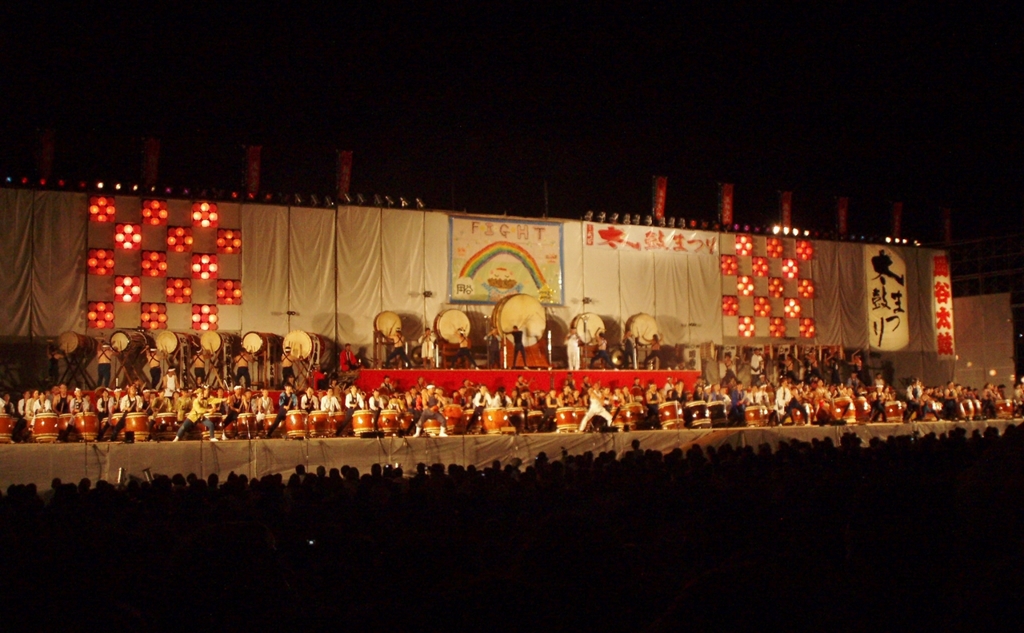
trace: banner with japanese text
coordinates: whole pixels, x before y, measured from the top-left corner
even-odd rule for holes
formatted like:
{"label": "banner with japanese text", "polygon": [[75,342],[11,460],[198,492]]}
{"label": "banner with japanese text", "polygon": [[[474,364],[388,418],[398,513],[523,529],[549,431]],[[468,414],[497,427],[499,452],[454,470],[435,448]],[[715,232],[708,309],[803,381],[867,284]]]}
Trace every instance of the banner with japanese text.
{"label": "banner with japanese text", "polygon": [[507,295],[526,294],[537,298],[542,304],[560,305],[564,302],[563,292],[562,224],[555,222],[543,222],[489,217],[449,216],[449,296],[453,303],[495,303]]}
{"label": "banner with japanese text", "polygon": [[936,255],[932,257],[933,295],[933,303],[936,322],[936,332],[937,352],[939,356],[951,357],[955,355],[953,309],[951,278],[948,255]]}
{"label": "banner with japanese text", "polygon": [[627,225],[613,225],[584,222],[584,245],[587,247],[619,250],[676,252],[681,254],[718,256],[719,234],[715,232],[699,231],[651,226]]}
{"label": "banner with japanese text", "polygon": [[906,264],[901,254],[892,248],[877,246],[865,246],[864,249],[869,337],[871,349],[882,351],[898,351],[907,347],[910,339],[909,332],[908,307],[910,303],[906,295],[907,290]]}

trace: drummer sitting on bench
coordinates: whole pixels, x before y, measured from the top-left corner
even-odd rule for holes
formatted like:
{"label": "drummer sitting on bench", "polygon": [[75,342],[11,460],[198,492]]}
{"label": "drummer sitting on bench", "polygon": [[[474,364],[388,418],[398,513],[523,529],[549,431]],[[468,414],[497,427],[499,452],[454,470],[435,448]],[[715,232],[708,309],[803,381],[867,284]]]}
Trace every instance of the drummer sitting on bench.
{"label": "drummer sitting on bench", "polygon": [[423,410],[416,424],[416,430],[413,437],[419,437],[422,433],[424,422],[429,419],[437,420],[440,425],[439,437],[447,437],[446,426],[446,419],[440,411],[440,401],[436,395],[434,385],[428,385],[426,397],[424,397],[423,406]]}

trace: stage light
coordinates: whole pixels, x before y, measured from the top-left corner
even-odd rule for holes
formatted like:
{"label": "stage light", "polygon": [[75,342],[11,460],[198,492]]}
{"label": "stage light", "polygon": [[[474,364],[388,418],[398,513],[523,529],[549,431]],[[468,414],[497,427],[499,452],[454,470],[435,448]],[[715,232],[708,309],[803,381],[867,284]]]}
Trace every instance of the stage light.
{"label": "stage light", "polygon": [[641,215],[639,214],[635,214],[633,220],[633,225],[639,225],[641,220]]}
{"label": "stage light", "polygon": [[720,256],[720,264],[722,275],[736,275],[738,272],[738,258],[734,255],[724,254]]}
{"label": "stage light", "polygon": [[783,260],[782,265],[782,275],[788,279],[796,279],[799,273],[799,266],[796,259],[788,258]]}
{"label": "stage light", "polygon": [[165,293],[168,302],[179,304],[190,303],[192,294],[191,279],[185,278],[167,278]]}
{"label": "stage light", "polygon": [[346,204],[351,204],[352,200],[353,200],[350,194],[346,193],[343,193],[341,197],[341,201],[342,201]]}
{"label": "stage light", "polygon": [[786,335],[786,323],[784,317],[771,317],[769,323],[769,336],[773,338],[784,338]]}
{"label": "stage light", "polygon": [[241,234],[240,229],[218,229],[216,242],[218,254],[232,254],[241,252],[242,243]]}
{"label": "stage light", "polygon": [[114,292],[116,301],[120,303],[136,303],[141,301],[141,291],[140,278],[131,276],[119,276],[115,278]]}
{"label": "stage light", "polygon": [[916,246],[921,246],[921,242],[917,240],[914,240],[913,245]]}
{"label": "stage light", "polygon": [[142,217],[144,223],[154,226],[166,225],[169,215],[169,213],[166,200],[144,200],[142,206]]}
{"label": "stage light", "polygon": [[810,231],[808,230],[804,230],[804,236],[806,237],[810,236]]}
{"label": "stage light", "polygon": [[801,310],[800,300],[793,298],[789,298],[784,302],[783,311],[786,318],[799,318]]}
{"label": "stage light", "polygon": [[217,227],[219,218],[218,208],[216,203],[206,202],[197,202],[192,205],[192,221],[193,227],[199,227],[204,228]]}
{"label": "stage light", "polygon": [[670,217],[667,222],[668,228],[675,228],[675,225],[676,221],[674,217]]}
{"label": "stage light", "polygon": [[355,199],[358,205],[361,206],[365,205],[366,201],[365,197],[361,194],[357,194]]}
{"label": "stage light", "polygon": [[887,244],[892,242],[892,238],[888,236],[886,238],[885,236],[885,241]]}
{"label": "stage light", "polygon": [[200,331],[212,331],[218,329],[218,309],[216,305],[202,304],[194,304],[192,307],[192,313],[191,317],[192,325],[192,329]]}
{"label": "stage light", "polygon": [[142,251],[141,269],[144,276],[155,277],[165,277],[167,273],[167,258],[165,252],[153,251]]}
{"label": "stage light", "polygon": [[797,290],[800,297],[807,299],[814,299],[815,295],[815,286],[813,280],[807,278],[798,280]]}
{"label": "stage light", "polygon": [[104,188],[104,184],[101,180],[101,182],[97,182],[96,187],[97,189],[101,190]]}
{"label": "stage light", "polygon": [[140,187],[136,184],[133,184],[132,186],[132,190],[133,192],[137,192],[139,188]]}
{"label": "stage light", "polygon": [[393,199],[389,196],[384,196],[384,199],[388,207],[389,208],[393,207],[394,203]]}
{"label": "stage light", "polygon": [[632,218],[631,214],[626,213],[623,217],[622,221],[624,225],[630,225],[632,222]]}
{"label": "stage light", "polygon": [[336,206],[334,200],[331,196],[328,195],[324,197],[324,207],[329,208],[333,208]]}
{"label": "stage light", "polygon": [[790,228],[788,227],[784,227],[783,230],[783,234],[785,235],[789,235],[790,231]]}
{"label": "stage light", "polygon": [[167,246],[173,252],[179,253],[190,252],[192,249],[193,241],[192,228],[188,227],[173,227],[168,227],[167,234]]}
{"label": "stage light", "polygon": [[592,210],[587,210],[583,217],[583,221],[589,222],[593,221],[593,218],[594,214]]}
{"label": "stage light", "polygon": [[217,280],[217,304],[222,305],[238,305],[242,303],[242,290],[240,280]]}
{"label": "stage light", "polygon": [[596,222],[600,223],[604,223],[607,217],[606,212],[603,211],[598,213]]}
{"label": "stage light", "polygon": [[114,304],[110,302],[88,302],[87,321],[87,327],[91,329],[114,329]]}
{"label": "stage light", "polygon": [[803,261],[808,261],[814,258],[814,247],[812,242],[807,240],[797,240],[795,249],[797,258]]}
{"label": "stage light", "polygon": [[658,219],[658,225],[661,229],[662,228],[666,227],[666,221],[664,217],[662,217]]}
{"label": "stage light", "polygon": [[293,199],[293,203],[297,206],[302,206],[303,204],[303,198],[301,194],[294,194]]}
{"label": "stage light", "polygon": [[381,196],[377,194],[373,195],[373,200],[374,206],[381,207],[383,206],[383,200]]}
{"label": "stage light", "polygon": [[90,221],[97,222],[113,222],[116,214],[115,199],[112,197],[98,196],[90,197],[89,204],[89,215]]}
{"label": "stage light", "polygon": [[777,277],[773,278],[770,278],[768,284],[768,291],[770,296],[774,298],[782,298],[784,295],[784,283],[782,279]]}
{"label": "stage light", "polygon": [[722,299],[722,310],[724,316],[737,316],[739,309],[738,297],[725,295]]}
{"label": "stage light", "polygon": [[652,216],[648,215],[647,214],[644,218],[644,225],[649,227],[653,225],[653,220]]}
{"label": "stage light", "polygon": [[141,307],[140,321],[142,328],[153,330],[167,328],[166,303],[144,303]]}
{"label": "stage light", "polygon": [[192,256],[191,270],[193,279],[216,279],[219,266],[217,255],[213,254],[197,253]]}
{"label": "stage light", "polygon": [[755,277],[767,277],[769,272],[769,267],[768,258],[757,256],[752,258],[752,272]]}
{"label": "stage light", "polygon": [[813,318],[802,318],[800,320],[799,329],[800,337],[805,338],[814,338],[816,335],[815,323]]}
{"label": "stage light", "polygon": [[777,259],[782,258],[784,251],[784,245],[781,238],[773,237],[766,239],[766,252],[768,257]]}
{"label": "stage light", "polygon": [[114,187],[115,190],[118,191],[121,189],[121,185],[120,183],[116,183]]}
{"label": "stage light", "polygon": [[88,249],[87,262],[88,273],[94,275],[112,275],[114,266],[114,251],[105,249]]}
{"label": "stage light", "polygon": [[765,296],[754,297],[754,315],[760,317],[768,317],[771,313],[771,302],[769,298]]}
{"label": "stage light", "polygon": [[738,332],[741,337],[749,338],[754,336],[755,330],[755,326],[753,317],[747,316],[739,317],[738,324]]}
{"label": "stage light", "polygon": [[417,209],[421,209],[421,210],[425,208],[425,204],[421,198],[417,198],[415,199],[416,207]]}
{"label": "stage light", "polygon": [[751,255],[753,248],[753,241],[750,235],[742,234],[737,234],[735,237],[735,251],[737,256],[745,257]]}
{"label": "stage light", "polygon": [[737,277],[737,293],[743,296],[751,296],[754,291],[754,284],[753,280],[750,276],[745,275]]}
{"label": "stage light", "polygon": [[117,249],[126,250],[139,250],[141,247],[142,236],[141,231],[141,226],[137,224],[129,224],[116,224],[114,238]]}
{"label": "stage light", "polygon": [[615,224],[619,222],[620,215],[616,212],[617,213],[612,213],[610,217],[609,218],[608,223],[613,224]]}

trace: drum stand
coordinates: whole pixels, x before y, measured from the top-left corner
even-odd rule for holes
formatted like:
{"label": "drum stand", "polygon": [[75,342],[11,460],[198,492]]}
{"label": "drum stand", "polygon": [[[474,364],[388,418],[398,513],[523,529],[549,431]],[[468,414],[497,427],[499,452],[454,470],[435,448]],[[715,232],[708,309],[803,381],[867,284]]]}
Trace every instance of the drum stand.
{"label": "drum stand", "polygon": [[264,350],[256,354],[253,354],[253,361],[250,362],[250,369],[256,368],[255,376],[252,376],[253,384],[260,384],[269,388],[271,384],[276,384],[276,379],[275,364],[272,356],[270,350]]}
{"label": "drum stand", "polygon": [[[70,384],[74,383],[82,387],[87,390],[95,389],[95,382],[86,370],[94,354],[91,353],[87,355],[77,354],[65,355],[66,365],[65,369],[60,378],[57,384]],[[81,382],[75,383],[75,378],[80,378]]]}
{"label": "drum stand", "polygon": [[212,388],[221,388],[228,389],[230,381],[223,375],[228,369],[228,362],[231,357],[231,352],[226,343],[222,343],[220,350],[215,354],[210,357],[209,365],[207,373],[207,385]]}
{"label": "drum stand", "polygon": [[125,379],[125,386],[139,382],[145,384],[149,382],[142,374],[139,367],[139,360],[144,358],[144,354],[139,350],[133,350],[129,349],[117,356],[117,368],[112,377],[115,385],[118,385],[118,378],[123,375]]}
{"label": "drum stand", "polygon": [[322,352],[319,339],[315,337],[311,337],[311,349],[307,358],[303,359],[297,359],[293,367],[297,368],[296,375],[296,390],[302,390],[311,386],[315,388],[315,385],[311,384],[313,372],[313,368],[318,362],[321,357]]}

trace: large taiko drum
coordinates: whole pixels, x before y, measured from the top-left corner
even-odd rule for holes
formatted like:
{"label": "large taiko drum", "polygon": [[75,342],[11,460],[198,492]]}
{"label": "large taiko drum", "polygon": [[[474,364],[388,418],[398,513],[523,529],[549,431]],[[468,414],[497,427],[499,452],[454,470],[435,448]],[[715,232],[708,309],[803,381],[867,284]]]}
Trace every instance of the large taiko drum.
{"label": "large taiko drum", "polygon": [[650,345],[653,341],[655,336],[659,334],[657,322],[651,315],[644,313],[640,313],[630,317],[626,323],[626,330],[633,334],[637,343],[644,345]]}
{"label": "large taiko drum", "polygon": [[167,412],[157,413],[154,416],[151,436],[158,441],[165,441],[172,440],[176,437],[180,424],[175,413]]}
{"label": "large taiko drum", "polygon": [[328,412],[320,410],[315,410],[308,413],[307,424],[309,437],[314,438],[324,438],[332,436],[334,431],[330,428]]}
{"label": "large taiko drum", "polygon": [[240,349],[241,340],[237,335],[214,331],[207,331],[202,333],[200,340],[200,344],[203,350],[214,355],[225,353],[233,355],[236,351]]}
{"label": "large taiko drum", "polygon": [[973,401],[970,399],[964,399],[958,403],[957,410],[959,420],[960,419],[966,421],[972,420],[975,414]]}
{"label": "large taiko drum", "polygon": [[31,428],[33,439],[38,443],[51,443],[56,442],[58,435],[58,423],[59,419],[56,413],[45,412],[36,414],[31,424]]}
{"label": "large taiko drum", "polygon": [[815,422],[822,425],[831,424],[834,420],[834,411],[832,402],[827,399],[820,399],[817,404],[817,408],[815,412]]}
{"label": "large taiko drum", "polygon": [[536,432],[540,430],[543,423],[543,412],[538,410],[531,410],[527,412],[526,421],[526,426],[525,431],[532,432]]}
{"label": "large taiko drum", "polygon": [[[223,426],[224,416],[220,413],[209,413],[206,417],[210,419],[213,424],[215,433],[220,433],[222,437],[227,438],[224,434]],[[197,429],[199,432],[199,437],[204,440],[209,440],[211,436],[208,428],[201,421],[194,427],[192,432],[195,433]]]}
{"label": "large taiko drum", "polygon": [[984,415],[981,401],[978,399],[973,399],[975,419],[980,420],[984,419]]}
{"label": "large taiko drum", "polygon": [[14,426],[15,421],[13,417],[7,414],[0,413],[0,444],[11,443]]}
{"label": "large taiko drum", "polygon": [[636,429],[637,425],[642,418],[643,409],[641,404],[637,402],[629,402],[621,405],[615,415],[613,421],[613,425],[623,431],[628,431]]}
{"label": "large taiko drum", "polygon": [[468,419],[464,417],[464,411],[460,404],[448,404],[443,407],[442,412],[446,420],[447,434],[453,434],[464,435],[466,431],[466,424]]}
{"label": "large taiko drum", "polygon": [[842,421],[847,424],[856,424],[856,411],[852,398],[845,396],[841,396],[833,399],[833,421]]}
{"label": "large taiko drum", "polygon": [[903,421],[903,415],[905,407],[905,403],[897,400],[887,401],[884,406],[885,410],[885,416],[886,422],[893,423],[899,423]]}
{"label": "large taiko drum", "polygon": [[73,414],[69,413],[59,414],[58,419],[58,432],[67,434],[70,431],[76,431]]}
{"label": "large taiko drum", "polygon": [[509,420],[507,410],[503,408],[485,408],[483,415],[483,427],[486,434],[498,434],[502,433],[502,429],[509,425]]}
{"label": "large taiko drum", "polygon": [[706,428],[710,426],[710,419],[707,404],[703,401],[692,401],[684,404],[683,418],[685,425],[690,428]]}
{"label": "large taiko drum", "polygon": [[383,311],[376,316],[374,320],[374,330],[382,336],[390,339],[396,332],[402,330],[402,324],[400,316],[396,313],[391,311]]}
{"label": "large taiko drum", "polygon": [[314,364],[321,364],[328,349],[328,345],[327,340],[320,335],[299,330],[293,330],[286,335],[284,339],[284,347],[291,347],[291,356],[301,360],[307,360]]}
{"label": "large taiko drum", "polygon": [[450,344],[456,345],[460,343],[459,332],[469,337],[471,326],[468,316],[460,310],[450,309],[440,312],[436,317],[434,323],[434,328],[437,335],[440,339]]}
{"label": "large taiko drum", "polygon": [[155,335],[156,348],[160,351],[168,355],[174,354],[183,351],[189,354],[194,353],[200,349],[200,338],[193,334],[163,330]]}
{"label": "large taiko drum", "polygon": [[676,401],[661,402],[658,406],[658,411],[660,424],[663,429],[672,430],[678,428],[681,416],[680,403]]}
{"label": "large taiko drum", "polygon": [[573,318],[570,324],[570,329],[575,332],[581,343],[586,344],[590,344],[596,339],[597,335],[605,333],[605,325],[600,316],[594,313],[582,313]]}
{"label": "large taiko drum", "polygon": [[119,353],[132,352],[136,352],[153,347],[152,343],[148,336],[143,332],[132,330],[119,330],[110,335],[110,344],[113,349]]}
{"label": "large taiko drum", "polygon": [[790,410],[791,418],[791,424],[796,425],[803,425],[808,424],[812,416],[811,415],[809,409],[810,405],[806,403],[799,403],[798,405]]}
{"label": "large taiko drum", "polygon": [[126,423],[124,431],[133,433],[135,441],[139,442],[148,440],[150,435],[149,421],[149,417],[146,413],[140,412],[131,412],[126,415]]}
{"label": "large taiko drum", "polygon": [[521,407],[511,407],[506,409],[508,418],[508,425],[516,429],[517,433],[523,431],[525,420],[525,409]]}
{"label": "large taiko drum", "polygon": [[235,436],[239,439],[250,439],[259,437],[264,431],[262,423],[257,420],[257,416],[252,413],[239,413],[235,425],[236,429]]}
{"label": "large taiko drum", "polygon": [[275,334],[251,331],[245,334],[242,338],[241,344],[243,349],[253,355],[262,354],[268,354],[274,357],[278,356],[282,346],[281,341],[281,337]]}
{"label": "large taiko drum", "polygon": [[744,413],[746,425],[750,427],[765,427],[768,423],[768,408],[763,405],[750,405],[745,407]]}
{"label": "large taiko drum", "polygon": [[727,418],[726,407],[726,402],[716,401],[707,404],[709,418],[712,422],[724,420]]}
{"label": "large taiko drum", "polygon": [[867,398],[863,396],[859,396],[854,401],[855,421],[859,424],[869,423],[871,416],[871,405]]}
{"label": "large taiko drum", "polygon": [[1008,420],[1013,418],[1014,408],[1012,400],[1006,399],[995,401],[996,413],[996,419]]}
{"label": "large taiko drum", "polygon": [[577,419],[577,409],[572,407],[561,407],[556,409],[556,432],[563,433],[574,433],[578,431],[579,426],[581,419]]}
{"label": "large taiko drum", "polygon": [[58,338],[57,343],[58,348],[67,356],[80,355],[90,355],[95,353],[97,343],[95,339],[79,333],[70,331],[62,333]]}
{"label": "large taiko drum", "polygon": [[307,420],[307,414],[306,410],[296,409],[287,412],[284,424],[286,437],[292,439],[302,439],[306,438],[308,433]]}
{"label": "large taiko drum", "polygon": [[352,426],[352,430],[356,436],[361,437],[366,434],[374,432],[373,421],[373,411],[369,410],[357,410],[353,413]]}
{"label": "large taiko drum", "polygon": [[[386,409],[381,411],[378,420],[378,428],[385,436],[390,437],[397,436],[401,428],[400,417],[400,411],[393,409]],[[450,420],[448,423],[448,432],[451,433],[453,428]]]}
{"label": "large taiko drum", "polygon": [[503,298],[495,306],[492,312],[492,327],[496,328],[501,335],[508,335],[513,331],[513,327],[517,327],[523,334],[523,342],[525,346],[530,346],[535,344],[543,338],[546,332],[546,314],[543,306],[537,298],[524,294],[514,294]]}
{"label": "large taiko drum", "polygon": [[97,413],[92,411],[75,413],[75,419],[74,424],[81,440],[87,442],[91,442],[95,441],[98,435],[100,426]]}

